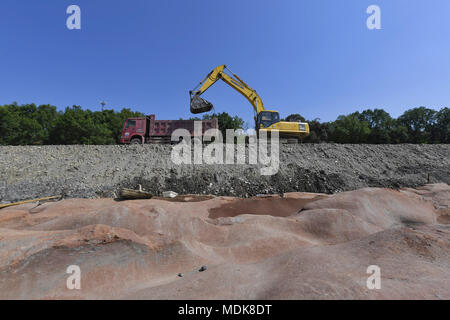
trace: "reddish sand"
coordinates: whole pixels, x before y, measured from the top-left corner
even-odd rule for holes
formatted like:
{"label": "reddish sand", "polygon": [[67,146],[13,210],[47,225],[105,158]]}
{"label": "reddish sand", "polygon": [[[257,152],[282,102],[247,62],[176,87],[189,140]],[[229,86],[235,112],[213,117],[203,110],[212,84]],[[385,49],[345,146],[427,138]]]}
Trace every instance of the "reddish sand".
{"label": "reddish sand", "polygon": [[[450,299],[450,187],[443,183],[415,189],[394,190],[370,188],[328,196],[299,193],[254,199],[217,198],[186,196],[172,202],[159,199],[116,202],[111,199],[75,199],[52,203],[23,205],[0,210],[0,299],[404,299]],[[367,269],[371,264],[381,267],[381,290],[369,290],[366,285]],[[68,290],[66,268],[77,264],[81,270],[81,290]],[[197,271],[203,264],[208,268],[203,272]]]}
{"label": "reddish sand", "polygon": [[255,215],[268,215],[278,217],[287,217],[292,215],[303,209],[306,204],[326,197],[325,195],[315,194],[299,193],[297,194],[286,194],[286,196],[273,196],[257,197],[249,199],[241,199],[231,198],[229,202],[225,203],[218,207],[209,210],[210,213],[209,218],[215,219],[222,217],[235,217],[235,216],[248,214]]}

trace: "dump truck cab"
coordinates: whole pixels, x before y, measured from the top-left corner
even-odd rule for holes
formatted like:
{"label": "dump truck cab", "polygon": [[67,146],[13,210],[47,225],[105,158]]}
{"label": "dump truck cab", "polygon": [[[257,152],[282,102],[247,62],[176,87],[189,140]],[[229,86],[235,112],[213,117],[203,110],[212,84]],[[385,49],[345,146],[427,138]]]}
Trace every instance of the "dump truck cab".
{"label": "dump truck cab", "polygon": [[141,144],[145,142],[145,135],[147,127],[147,118],[129,118],[124,122],[121,136],[120,143],[125,144]]}

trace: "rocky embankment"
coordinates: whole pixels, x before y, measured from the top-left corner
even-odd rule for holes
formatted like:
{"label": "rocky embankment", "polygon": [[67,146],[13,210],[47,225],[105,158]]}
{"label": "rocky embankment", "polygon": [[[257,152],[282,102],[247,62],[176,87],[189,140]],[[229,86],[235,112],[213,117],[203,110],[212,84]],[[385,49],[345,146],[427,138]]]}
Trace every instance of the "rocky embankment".
{"label": "rocky embankment", "polygon": [[120,187],[136,187],[139,183],[147,190],[157,195],[166,190],[172,190],[181,194],[207,194],[246,197],[262,194],[290,192],[307,192],[332,193],[359,189],[365,187],[386,187],[390,188],[415,187],[430,183],[450,183],[450,145],[350,145],[328,144],[305,144],[301,145],[281,145],[280,150],[280,161],[278,173],[271,176],[260,176],[261,165],[177,165],[171,161],[172,145],[118,146],[29,146],[18,147],[6,146],[0,147],[0,201],[5,202],[63,194],[67,198],[83,198],[114,197]]}

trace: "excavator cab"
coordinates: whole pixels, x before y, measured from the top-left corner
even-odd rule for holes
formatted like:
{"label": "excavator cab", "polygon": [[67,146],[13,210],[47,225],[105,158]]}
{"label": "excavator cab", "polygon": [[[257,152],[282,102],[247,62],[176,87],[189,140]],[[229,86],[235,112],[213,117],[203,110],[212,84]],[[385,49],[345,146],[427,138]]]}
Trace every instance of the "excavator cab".
{"label": "excavator cab", "polygon": [[267,128],[276,123],[280,122],[280,117],[278,112],[274,111],[262,111],[257,115],[256,122],[256,128],[257,130],[261,128]]}

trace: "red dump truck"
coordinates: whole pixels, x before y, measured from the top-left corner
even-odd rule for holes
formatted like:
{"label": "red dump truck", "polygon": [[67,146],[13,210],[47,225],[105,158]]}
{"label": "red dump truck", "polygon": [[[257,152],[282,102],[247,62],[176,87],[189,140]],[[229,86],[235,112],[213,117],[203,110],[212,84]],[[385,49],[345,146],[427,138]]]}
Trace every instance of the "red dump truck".
{"label": "red dump truck", "polygon": [[[124,123],[122,131],[120,143],[125,144],[163,143],[171,143],[171,133],[177,129],[185,129],[189,131],[192,137],[194,137],[194,120],[156,120],[154,115],[150,115],[146,117],[134,118],[128,118]],[[210,120],[202,120],[202,136],[208,129],[218,129],[218,119],[214,119]]]}

